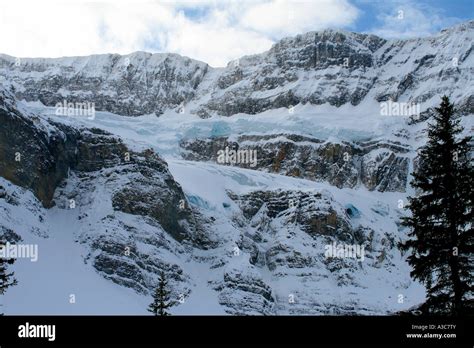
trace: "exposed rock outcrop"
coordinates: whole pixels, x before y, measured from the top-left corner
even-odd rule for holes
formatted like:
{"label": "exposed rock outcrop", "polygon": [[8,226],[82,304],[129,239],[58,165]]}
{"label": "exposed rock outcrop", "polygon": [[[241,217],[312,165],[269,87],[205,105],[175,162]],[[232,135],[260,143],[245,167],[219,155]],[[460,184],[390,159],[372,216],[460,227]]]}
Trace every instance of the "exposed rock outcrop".
{"label": "exposed rock outcrop", "polygon": [[237,161],[232,164],[245,168],[254,169],[317,181],[326,181],[339,188],[346,187],[354,188],[358,185],[363,185],[370,190],[404,192],[406,188],[409,169],[409,159],[405,154],[409,151],[409,147],[400,143],[377,141],[362,142],[358,143],[350,142],[334,143],[322,141],[314,138],[292,134],[276,134],[274,135],[242,135],[231,139],[224,137],[206,139],[186,140],[181,142],[184,158],[190,160],[219,162],[219,156],[226,148],[238,152],[246,153],[250,151],[255,152],[257,160],[253,163],[249,161]]}

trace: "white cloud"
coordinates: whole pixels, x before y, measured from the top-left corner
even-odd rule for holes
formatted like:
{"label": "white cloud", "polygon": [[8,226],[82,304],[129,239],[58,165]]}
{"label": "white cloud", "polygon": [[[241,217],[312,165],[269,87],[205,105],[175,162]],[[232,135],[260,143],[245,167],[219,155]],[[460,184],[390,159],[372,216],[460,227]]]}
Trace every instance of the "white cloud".
{"label": "white cloud", "polygon": [[440,10],[426,4],[418,4],[405,0],[399,0],[393,3],[387,3],[379,6],[379,14],[377,18],[382,24],[370,32],[379,36],[390,39],[394,38],[398,39],[428,36],[433,34],[444,28],[450,27],[458,21],[458,19],[447,16]]}
{"label": "white cloud", "polygon": [[0,42],[0,52],[23,57],[51,57],[94,54],[99,53],[119,53],[124,54],[139,50],[158,52],[174,52],[207,62],[214,66],[224,66],[227,62],[243,55],[258,53],[270,48],[273,42],[281,37],[332,26],[349,26],[355,21],[359,11],[345,0],[284,1],[280,0],[226,1],[149,1],[101,0],[97,2],[84,0],[57,1],[17,0],[0,1],[0,31],[2,35]]}
{"label": "white cloud", "polygon": [[263,2],[251,7],[243,14],[241,21],[242,25],[266,34],[271,33],[278,36],[292,35],[311,30],[316,30],[325,28],[331,26],[347,26],[354,22],[358,15],[358,10],[353,6],[344,0],[295,1],[274,0]]}
{"label": "white cloud", "polygon": [[183,18],[179,21],[179,27],[169,35],[166,44],[166,51],[175,52],[205,61],[214,66],[224,66],[229,61],[247,54],[259,53],[270,48],[273,42],[267,38],[254,32],[228,26],[222,26],[211,24],[197,24]]}

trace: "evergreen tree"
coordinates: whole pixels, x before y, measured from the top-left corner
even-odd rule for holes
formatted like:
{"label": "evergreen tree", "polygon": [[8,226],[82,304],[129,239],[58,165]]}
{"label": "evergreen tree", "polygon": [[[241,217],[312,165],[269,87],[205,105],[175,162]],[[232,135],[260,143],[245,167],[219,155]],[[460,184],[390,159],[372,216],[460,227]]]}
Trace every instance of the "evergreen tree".
{"label": "evergreen tree", "polygon": [[155,290],[153,297],[153,302],[148,306],[148,311],[152,313],[156,316],[164,316],[171,315],[166,311],[170,308],[176,303],[171,300],[171,292],[168,288],[168,281],[166,280],[166,276],[163,270],[160,274],[158,286]]}
{"label": "evergreen tree", "polygon": [[462,130],[459,117],[455,115],[455,110],[448,97],[444,96],[432,123],[428,125],[428,141],[419,154],[419,164],[413,176],[411,184],[417,191],[416,197],[409,197],[409,208],[413,216],[403,218],[403,224],[410,229],[409,235],[410,239],[400,245],[402,250],[410,250],[408,261],[413,268],[411,276],[424,284],[427,290],[427,300],[420,309],[425,313],[458,315],[466,312],[472,307],[473,241],[473,206],[474,190],[473,185],[474,175],[470,148],[471,136],[457,139]]}
{"label": "evergreen tree", "polygon": [[7,271],[7,265],[9,264],[13,264],[14,260],[15,259],[10,259],[6,260],[0,258],[0,295],[2,295],[5,293],[6,289],[17,284],[17,282],[15,278],[13,278],[14,273],[13,272],[9,273]]}
{"label": "evergreen tree", "polygon": [[[8,264],[12,264],[14,263],[14,259],[4,259],[0,258],[0,296],[4,294],[8,288],[17,284],[17,280],[13,277],[14,273],[12,272],[8,273],[7,268],[8,268]],[[5,246],[4,243],[0,242],[0,248],[3,248]]]}

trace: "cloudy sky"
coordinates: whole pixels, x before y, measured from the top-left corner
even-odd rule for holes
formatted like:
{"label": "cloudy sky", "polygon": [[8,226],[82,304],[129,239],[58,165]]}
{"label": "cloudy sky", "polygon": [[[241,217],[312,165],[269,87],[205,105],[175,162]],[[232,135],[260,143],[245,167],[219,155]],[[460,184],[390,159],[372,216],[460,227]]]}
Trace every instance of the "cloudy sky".
{"label": "cloudy sky", "polygon": [[326,28],[340,28],[354,31],[372,33],[388,38],[401,38],[429,35],[454,24],[474,18],[473,0],[236,0],[191,0],[185,1],[123,0],[101,0],[97,1],[81,0],[0,0],[0,52],[21,57],[53,57],[83,55],[98,53],[116,53],[125,54],[140,50],[152,52],[173,52],[204,61],[213,66],[225,66],[229,61],[245,55],[262,52],[270,48],[273,43],[283,37]]}

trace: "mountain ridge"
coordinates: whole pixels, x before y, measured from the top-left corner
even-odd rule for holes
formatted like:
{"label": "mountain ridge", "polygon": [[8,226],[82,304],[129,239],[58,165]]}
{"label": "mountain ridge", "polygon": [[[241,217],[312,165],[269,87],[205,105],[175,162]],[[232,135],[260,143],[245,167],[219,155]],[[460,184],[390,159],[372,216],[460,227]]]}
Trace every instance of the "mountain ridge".
{"label": "mountain ridge", "polygon": [[[240,58],[231,62],[225,68],[212,68],[206,63],[172,53],[151,53],[139,51],[127,55],[109,54],[60,58],[24,58],[17,61],[12,56],[0,55],[0,78],[14,87],[17,98],[29,101],[39,101],[50,107],[65,99],[74,103],[94,100],[97,111],[107,111],[126,116],[135,116],[154,113],[159,116],[167,109],[191,107],[192,112],[202,117],[217,115],[231,116],[238,113],[257,114],[266,110],[308,103],[316,105],[327,103],[338,106],[348,103],[358,105],[363,99],[380,101],[388,100],[421,103],[423,111],[434,105],[432,98],[435,94],[446,93],[465,109],[472,110],[472,104],[469,100],[472,94],[471,84],[472,38],[474,34],[474,21],[468,21],[426,38],[399,40],[386,40],[373,35],[337,30],[315,31],[281,39],[265,52]],[[456,80],[455,90],[450,91],[447,85]],[[412,59],[405,62],[408,53]]]}
{"label": "mountain ridge", "polygon": [[[272,47],[276,45],[281,41],[295,38],[299,36],[329,32],[334,33],[340,33],[345,35],[352,34],[363,35],[369,37],[371,36],[386,41],[405,41],[416,40],[420,38],[391,39],[387,39],[372,33],[360,33],[344,29],[327,28],[325,29],[314,31],[309,31],[302,33],[283,37],[273,44],[269,50],[259,53],[246,55],[232,60],[227,63],[227,65],[231,64],[233,61],[244,58],[262,54],[269,51]],[[119,56],[127,56],[142,53],[152,55],[173,55],[203,63],[208,64],[207,62],[176,53],[170,52],[153,52],[138,50],[127,54],[111,53],[113,52],[87,55],[65,56],[57,57],[17,57],[22,59],[55,59],[78,58],[97,56],[106,56],[110,55]],[[468,20],[463,22],[444,28],[439,31],[428,36],[424,36],[424,38],[432,38],[449,32],[468,29],[474,27],[474,20]],[[16,56],[5,53],[0,53],[0,57],[5,56],[11,60],[15,60]],[[225,67],[212,67],[215,69],[220,69]]]}

